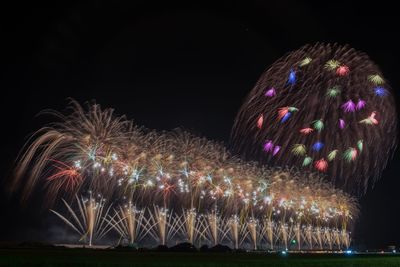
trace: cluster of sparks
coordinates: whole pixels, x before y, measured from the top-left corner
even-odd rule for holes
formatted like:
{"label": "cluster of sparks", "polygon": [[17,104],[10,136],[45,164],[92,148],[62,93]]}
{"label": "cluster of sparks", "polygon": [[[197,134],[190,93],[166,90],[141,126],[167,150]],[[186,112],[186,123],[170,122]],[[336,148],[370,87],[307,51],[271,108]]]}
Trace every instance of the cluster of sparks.
{"label": "cluster of sparks", "polygon": [[184,210],[179,213],[156,206],[139,209],[131,202],[114,207],[112,204],[108,204],[101,196],[94,197],[90,191],[88,198],[76,196],[77,213],[72,206],[63,200],[71,219],[54,210],[50,210],[61,219],[79,235],[81,241],[90,246],[108,234],[116,233],[120,236],[119,241],[132,245],[147,245],[151,244],[166,245],[185,241],[199,247],[203,245],[214,246],[220,244],[225,244],[235,249],[241,248],[245,249],[294,250],[309,250],[322,249],[339,250],[348,248],[350,244],[350,233],[345,229],[322,227],[291,222],[284,223],[272,221],[266,217],[262,219],[251,217],[243,220],[236,215],[224,217],[214,210],[207,214],[198,214],[195,209]]}
{"label": "cluster of sparks", "polygon": [[134,204],[137,209],[146,210],[150,207],[159,207],[151,217],[160,219],[157,214],[163,210],[174,210],[175,214],[186,214],[186,210],[205,215],[218,213],[221,219],[235,216],[243,223],[250,220],[269,221],[281,225],[334,229],[345,232],[358,213],[357,203],[355,199],[323,181],[322,177],[317,174],[297,171],[289,168],[269,168],[235,158],[222,146],[214,142],[178,130],[170,132],[155,132],[137,126],[123,117],[114,116],[112,108],[103,110],[96,104],[89,105],[88,111],[72,100],[72,112],[69,116],[58,115],[61,121],[39,130],[21,155],[14,183],[14,189],[21,188],[24,198],[28,198],[37,186],[45,186],[49,206],[64,195],[73,196],[89,190],[108,199]]}
{"label": "cluster of sparks", "polygon": [[306,46],[277,61],[264,73],[239,112],[232,133],[234,150],[250,159],[281,165],[297,166],[328,174],[329,179],[350,192],[361,192],[367,189],[370,178],[377,179],[395,146],[397,129],[395,104],[388,85],[379,70],[366,55],[346,47],[318,44],[314,46]]}

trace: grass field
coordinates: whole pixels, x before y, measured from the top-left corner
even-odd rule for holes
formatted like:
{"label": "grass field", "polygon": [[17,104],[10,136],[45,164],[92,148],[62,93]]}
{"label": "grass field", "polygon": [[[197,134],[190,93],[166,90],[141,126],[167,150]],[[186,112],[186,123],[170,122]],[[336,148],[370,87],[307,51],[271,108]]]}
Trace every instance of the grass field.
{"label": "grass field", "polygon": [[16,249],[0,249],[0,266],[48,266],[63,266],[90,267],[94,266],[98,267],[119,266],[143,266],[152,267],[158,266],[181,267],[185,266],[192,267],[215,267],[224,266],[228,267],[263,266],[267,267],[271,266],[278,267],[284,266],[317,267],[389,267],[400,266],[400,255],[342,255],[308,254],[298,255],[294,254],[282,255],[259,253],[182,253],[160,252],[142,252],[132,251],[110,250],[72,249],[39,249],[20,248]]}

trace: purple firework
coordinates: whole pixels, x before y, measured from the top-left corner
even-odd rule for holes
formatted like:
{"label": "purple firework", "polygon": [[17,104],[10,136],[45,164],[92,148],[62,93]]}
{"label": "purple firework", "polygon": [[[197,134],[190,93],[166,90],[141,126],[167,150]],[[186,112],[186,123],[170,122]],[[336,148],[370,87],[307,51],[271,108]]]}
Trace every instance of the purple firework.
{"label": "purple firework", "polygon": [[343,111],[346,112],[354,112],[356,110],[356,106],[354,102],[352,100],[348,100],[350,101],[345,102],[342,106]]}
{"label": "purple firework", "polygon": [[280,151],[281,147],[279,146],[275,146],[274,150],[273,151],[273,156],[274,156]]}
{"label": "purple firework", "polygon": [[275,88],[272,87],[272,88],[266,91],[265,94],[266,97],[272,97],[276,95],[276,91]]}
{"label": "purple firework", "polygon": [[345,121],[343,119],[339,119],[339,127],[340,129],[344,129],[345,127]]}
{"label": "purple firework", "polygon": [[366,105],[366,102],[364,100],[360,99],[357,103],[356,105],[356,109],[359,110],[363,109]]}
{"label": "purple firework", "polygon": [[265,152],[269,152],[273,151],[273,148],[274,146],[271,140],[267,140],[265,144],[264,145],[264,150]]}

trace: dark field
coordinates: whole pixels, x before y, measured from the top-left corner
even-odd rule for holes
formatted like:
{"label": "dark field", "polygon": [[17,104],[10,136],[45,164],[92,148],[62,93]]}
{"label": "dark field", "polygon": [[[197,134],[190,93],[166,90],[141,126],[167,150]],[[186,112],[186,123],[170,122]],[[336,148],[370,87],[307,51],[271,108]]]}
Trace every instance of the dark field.
{"label": "dark field", "polygon": [[100,267],[107,266],[177,266],[211,266],[215,267],[220,266],[232,267],[247,266],[274,266],[278,267],[283,266],[287,267],[291,266],[314,267],[312,266],[335,267],[344,267],[348,266],[355,267],[367,267],[374,266],[379,267],[400,266],[400,255],[345,255],[307,254],[298,255],[294,254],[282,255],[257,253],[182,253],[160,252],[145,252],[113,250],[71,249],[30,249],[19,248],[17,249],[0,249],[0,266],[83,266],[87,267],[92,266]]}

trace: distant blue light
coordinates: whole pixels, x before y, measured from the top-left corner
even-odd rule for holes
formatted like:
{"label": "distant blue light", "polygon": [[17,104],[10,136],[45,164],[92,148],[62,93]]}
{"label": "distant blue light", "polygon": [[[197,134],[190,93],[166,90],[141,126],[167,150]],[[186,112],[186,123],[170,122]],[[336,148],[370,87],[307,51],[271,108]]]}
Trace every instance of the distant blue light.
{"label": "distant blue light", "polygon": [[291,112],[289,112],[285,114],[281,120],[281,123],[283,123],[287,121],[291,116]]}
{"label": "distant blue light", "polygon": [[288,253],[286,251],[282,251],[281,253],[282,255],[286,255]]}
{"label": "distant blue light", "polygon": [[294,85],[296,81],[296,72],[292,69],[291,69],[289,74],[288,83],[292,85]]}
{"label": "distant blue light", "polygon": [[348,254],[352,254],[352,250],[346,250],[345,253]]}
{"label": "distant blue light", "polygon": [[374,91],[377,96],[382,96],[380,97],[385,96],[387,95],[387,92],[385,88],[381,87],[376,87],[375,86]]}
{"label": "distant blue light", "polygon": [[312,147],[313,150],[315,151],[319,151],[323,148],[324,144],[320,142],[316,142]]}

